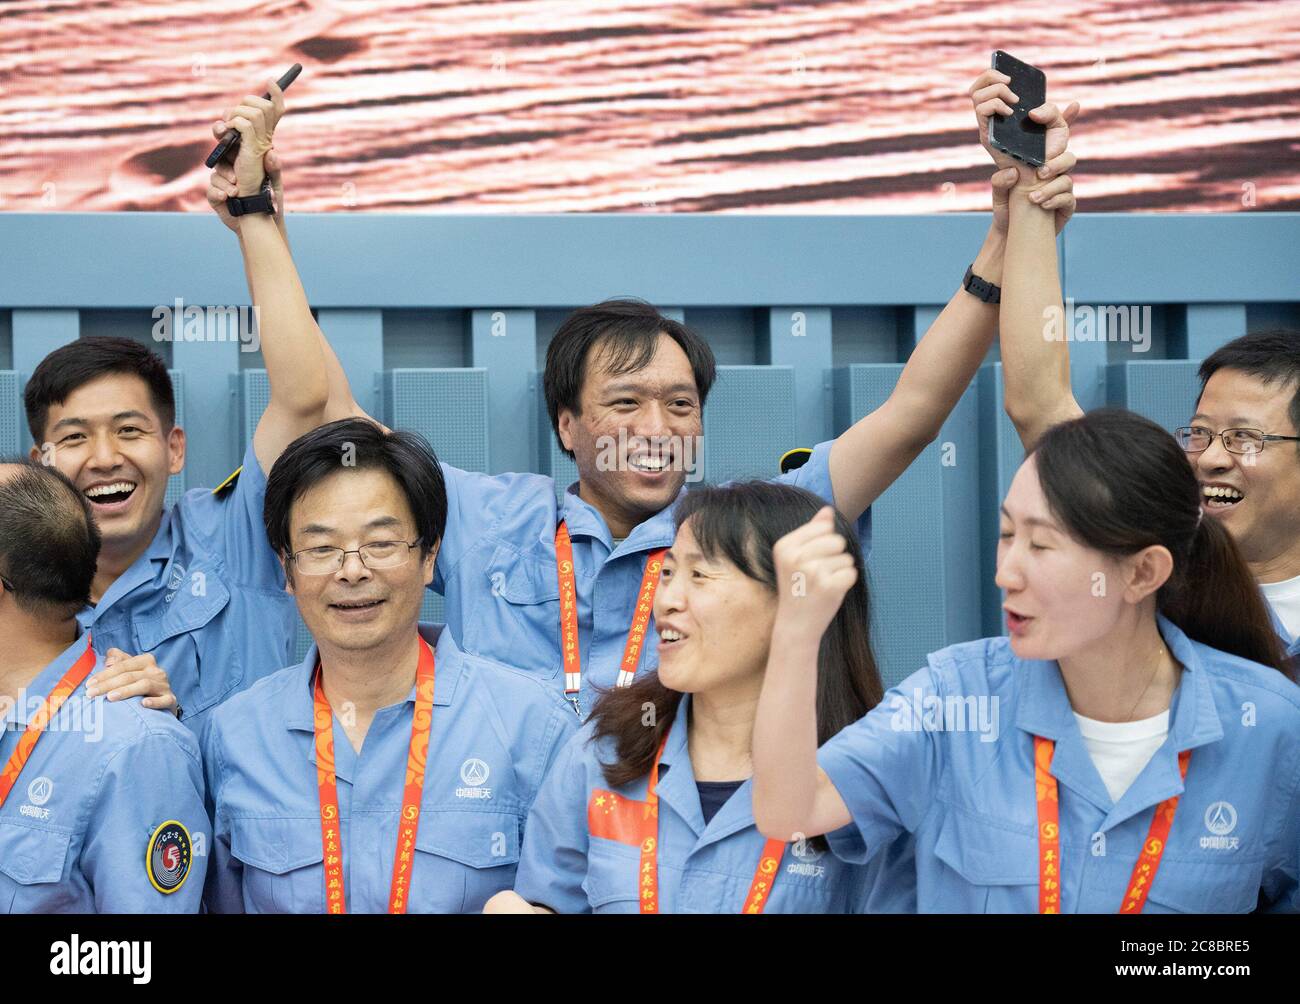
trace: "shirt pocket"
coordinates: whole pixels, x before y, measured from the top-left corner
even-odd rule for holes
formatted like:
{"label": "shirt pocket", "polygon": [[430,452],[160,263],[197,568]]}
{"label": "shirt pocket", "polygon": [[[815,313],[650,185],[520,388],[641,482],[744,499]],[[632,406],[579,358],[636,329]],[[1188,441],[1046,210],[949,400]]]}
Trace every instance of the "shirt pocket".
{"label": "shirt pocket", "polygon": [[[619,845],[594,837],[589,843],[587,872],[582,885],[593,913],[612,913],[635,914],[640,912],[639,880],[640,872],[640,847]],[[658,868],[661,898],[660,909],[663,913],[662,900],[664,870],[661,862]]]}
{"label": "shirt pocket", "polygon": [[1038,847],[1034,830],[976,816],[950,807],[941,823],[934,845],[934,854],[951,873],[929,876],[931,882],[921,883],[919,908],[926,912],[1006,913],[1032,913],[1037,911],[1039,875]]}
{"label": "shirt pocket", "polygon": [[325,913],[323,849],[319,819],[236,818],[231,820],[231,855],[243,865],[242,885],[245,906],[249,913]]}
{"label": "shirt pocket", "polygon": [[[230,592],[216,571],[208,567],[195,567],[160,614],[135,619],[134,633],[137,650],[128,654],[152,653],[158,666],[167,672],[172,687],[182,706],[186,720],[220,703],[242,683],[244,672],[237,645],[230,632],[245,629],[240,626],[211,625],[230,603]],[[193,577],[202,574],[201,581]]]}
{"label": "shirt pocket", "polygon": [[551,679],[559,673],[561,662],[558,649],[560,630],[559,586],[554,554],[542,554],[539,548],[523,552],[503,544],[498,546],[480,573],[472,570],[469,574],[482,580],[470,583],[467,596],[483,596],[466,611],[463,630],[465,650]]}
{"label": "shirt pocket", "polygon": [[422,809],[415,844],[417,852],[413,860],[410,900],[410,912],[447,913],[480,913],[487,900],[496,893],[513,887],[520,856],[521,816],[508,812]]}
{"label": "shirt pocket", "polygon": [[1165,856],[1150,887],[1143,913],[1213,914],[1246,913],[1256,910],[1262,882],[1263,861],[1227,861],[1177,860]]}
{"label": "shirt pocket", "polygon": [[79,901],[73,882],[63,881],[71,842],[71,833],[4,820],[0,822],[0,913],[45,913],[84,910],[87,904]]}

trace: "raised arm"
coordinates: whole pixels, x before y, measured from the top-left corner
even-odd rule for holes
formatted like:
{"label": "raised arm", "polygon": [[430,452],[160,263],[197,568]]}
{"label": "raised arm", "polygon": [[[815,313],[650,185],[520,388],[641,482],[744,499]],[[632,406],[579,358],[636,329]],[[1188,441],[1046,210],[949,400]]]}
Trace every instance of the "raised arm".
{"label": "raised arm", "polygon": [[1009,90],[1007,77],[991,69],[982,75],[973,94],[982,142],[994,160],[1018,174],[1009,199],[1009,223],[1000,316],[1000,343],[1005,389],[1005,408],[1027,450],[1049,426],[1083,414],[1070,387],[1068,342],[1065,338],[1065,319],[1059,275],[1056,237],[1074,211],[1074,196],[1055,187],[1051,179],[1071,171],[1077,159],[1067,148],[1070,124],[1078,114],[1078,103],[1072,103],[1062,112],[1050,103],[1030,111],[1031,117],[1047,126],[1047,163],[1036,172],[993,149],[988,142],[988,120],[993,115],[1009,115],[1016,96]]}
{"label": "raised arm", "polygon": [[[354,416],[369,417],[355,401],[345,372],[312,314],[290,251],[286,224],[282,164],[278,152],[271,146],[274,127],[283,112],[282,99],[272,80],[268,89],[274,98],[265,104],[263,123],[271,125],[263,140],[262,170],[273,190],[277,213],[272,218],[281,242],[272,244],[263,214],[232,217],[226,205],[229,196],[249,194],[241,190],[240,171],[248,175],[244,187],[259,178],[251,162],[256,155],[248,153],[248,165],[221,163],[213,171],[207,195],[210,205],[224,224],[239,237],[247,282],[254,304],[258,306],[261,331],[282,329],[290,334],[282,342],[304,347],[313,362],[319,357],[325,380],[325,402],[316,419],[276,447],[278,428],[272,427],[266,443],[276,457],[293,438],[323,423]],[[222,136],[228,126],[225,120],[213,124],[214,135]],[[275,381],[269,356],[267,362],[274,403]],[[260,461],[264,462],[261,444],[254,438]],[[312,392],[319,392],[318,379],[312,379]],[[267,355],[267,336],[263,334],[263,353]],[[314,347],[307,344],[308,333],[314,341]],[[241,157],[246,145],[241,139]]]}
{"label": "raised arm", "polygon": [[[309,305],[276,220],[267,214],[253,213],[240,217],[237,229],[256,310],[262,350],[270,385],[270,400],[253,436],[254,449],[260,465],[268,472],[287,444],[323,422],[330,392],[324,356]],[[247,94],[239,105],[225,111],[225,126],[240,131],[240,148],[233,167],[233,185],[227,172],[214,171],[210,186],[225,194],[245,197],[257,194],[265,178],[264,159],[270,148],[274,130],[283,112],[283,96],[273,80],[268,83],[269,100]]]}
{"label": "raised arm", "polygon": [[[845,540],[837,531],[829,506],[775,544],[774,557],[779,594],[777,611],[753,735],[753,809],[756,826],[767,837],[786,841],[828,833],[850,823],[850,810],[828,777],[817,765],[816,685],[820,642],[847,592],[857,579],[855,557],[847,552]],[[801,588],[795,590],[796,575]]]}
{"label": "raised arm", "polygon": [[[980,300],[959,286],[913,351],[895,388],[884,404],[840,435],[831,449],[830,467],[836,505],[847,518],[855,519],[900,476],[927,445],[933,442],[985,358],[998,329],[998,306]],[[1010,163],[999,163],[999,171],[993,175],[993,219],[986,239],[971,267],[975,275],[997,285],[1003,285],[1009,216],[1006,196],[1018,177],[1009,170]],[[1051,163],[1052,172],[1042,180],[1048,191],[1072,210],[1073,198],[1064,160]],[[969,91],[972,97],[984,86],[987,73],[978,78]]]}

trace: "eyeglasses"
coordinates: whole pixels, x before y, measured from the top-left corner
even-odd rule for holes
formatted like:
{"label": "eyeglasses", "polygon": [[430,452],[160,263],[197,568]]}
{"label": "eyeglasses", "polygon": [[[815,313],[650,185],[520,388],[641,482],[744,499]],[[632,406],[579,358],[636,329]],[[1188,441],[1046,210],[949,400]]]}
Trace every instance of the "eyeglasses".
{"label": "eyeglasses", "polygon": [[10,580],[3,576],[0,576],[0,585],[3,585],[5,590],[11,593],[15,593],[16,589]]}
{"label": "eyeglasses", "polygon": [[1265,434],[1260,430],[1243,428],[1227,429],[1217,434],[1203,427],[1179,427],[1174,434],[1179,445],[1186,453],[1198,453],[1208,449],[1216,435],[1220,438],[1225,449],[1231,453],[1241,455],[1253,455],[1261,453],[1265,443],[1273,441],[1300,441],[1300,437]]}
{"label": "eyeglasses", "polygon": [[348,554],[356,554],[367,569],[384,569],[402,566],[408,561],[411,548],[420,546],[420,539],[413,542],[395,541],[377,541],[366,544],[357,549],[347,550],[330,546],[321,546],[304,549],[291,554],[290,558],[300,573],[307,575],[321,575],[334,573],[342,568]]}

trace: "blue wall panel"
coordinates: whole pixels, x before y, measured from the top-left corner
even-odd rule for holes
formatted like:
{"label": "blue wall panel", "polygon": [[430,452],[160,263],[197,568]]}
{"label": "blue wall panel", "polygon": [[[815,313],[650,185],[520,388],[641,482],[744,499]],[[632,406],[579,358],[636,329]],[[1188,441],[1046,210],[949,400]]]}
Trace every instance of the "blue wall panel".
{"label": "blue wall panel", "polygon": [[[687,215],[474,216],[294,214],[289,223],[304,285],[363,405],[397,425],[423,430],[443,460],[483,471],[526,467],[552,474],[562,491],[577,473],[553,441],[537,369],[555,325],[572,306],[630,293],[663,304],[717,342],[721,375],[706,410],[705,479],[771,475],[781,451],[824,438],[884,399],[912,345],[948,298],[981,242],[988,216],[977,214],[906,217]],[[1295,248],[1300,247],[1300,213],[1088,214],[1075,218],[1060,239],[1064,292],[1079,306],[1154,308],[1158,328],[1150,356],[1115,341],[1075,342],[1071,347],[1074,393],[1086,407],[1124,403],[1171,429],[1189,418],[1196,396],[1195,361],[1245,330],[1300,317]],[[108,311],[142,312],[175,302],[237,306],[248,299],[235,241],[204,214],[49,214],[0,214],[0,311],[7,372],[0,372],[0,449],[25,450],[29,442],[17,405],[23,382],[46,352],[96,328]],[[936,442],[877,504],[874,567],[882,659],[891,679],[917,668],[926,649],[1002,628],[993,569],[997,506],[1022,458],[1019,440],[1002,410],[1001,368],[985,365]],[[190,444],[186,472],[168,490],[214,484],[233,468],[268,398],[259,358],[214,338],[166,345]],[[396,363],[472,365],[454,370],[383,369]]]}

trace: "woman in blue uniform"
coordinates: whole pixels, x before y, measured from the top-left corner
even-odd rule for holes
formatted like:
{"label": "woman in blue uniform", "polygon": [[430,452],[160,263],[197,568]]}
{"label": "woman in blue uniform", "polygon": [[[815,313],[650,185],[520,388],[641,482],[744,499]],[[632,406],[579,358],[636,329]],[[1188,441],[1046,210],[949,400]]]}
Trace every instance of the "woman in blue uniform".
{"label": "woman in blue uniform", "polygon": [[[914,834],[918,905],[922,912],[1234,912],[1300,909],[1300,690],[1280,672],[1281,656],[1260,595],[1230,536],[1216,520],[1202,519],[1198,481],[1174,439],[1149,421],[1127,412],[1101,411],[1050,428],[1018,472],[1002,507],[997,575],[1010,634],[941,650],[865,717],[816,750],[814,667],[823,632],[858,572],[822,514],[776,544],[777,575],[804,574],[805,597],[782,596],[754,734],[754,808],[759,827],[768,837],[829,833],[830,847],[846,861],[865,861],[906,833]],[[964,726],[973,710],[1000,723],[992,737]]]}
{"label": "woman in blue uniform", "polygon": [[[915,909],[907,839],[881,860],[865,867],[838,861],[820,839],[765,840],[755,827],[751,809],[751,734],[777,608],[777,581],[772,560],[772,544],[816,513],[823,501],[805,490],[779,484],[752,482],[691,492],[676,510],[677,535],[665,558],[653,610],[659,635],[658,672],[603,694],[585,728],[561,751],[529,815],[515,890],[493,897],[487,912],[636,913],[844,912]],[[876,705],[883,690],[869,642],[867,589],[861,575],[830,622],[816,667],[817,726],[808,740],[826,739]],[[838,515],[830,528],[861,571],[860,552],[851,525]],[[903,858],[894,880],[876,874]]]}

